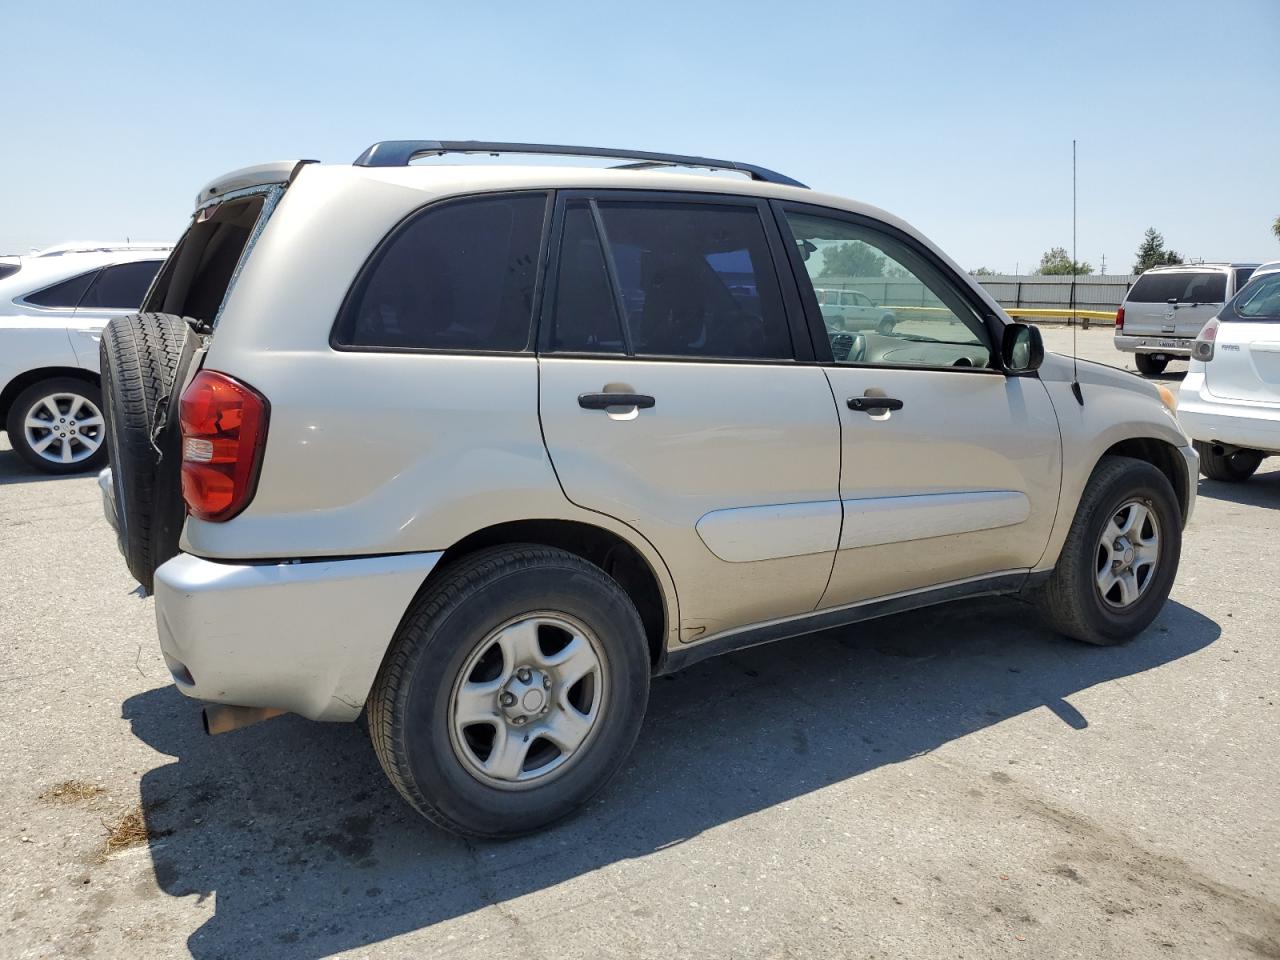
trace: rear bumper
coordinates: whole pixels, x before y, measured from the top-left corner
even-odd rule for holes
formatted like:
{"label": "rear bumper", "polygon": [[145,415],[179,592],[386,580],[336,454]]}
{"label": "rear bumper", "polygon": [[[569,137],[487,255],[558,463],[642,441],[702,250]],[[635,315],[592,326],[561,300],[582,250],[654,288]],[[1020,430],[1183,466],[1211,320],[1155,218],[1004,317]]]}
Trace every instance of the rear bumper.
{"label": "rear bumper", "polygon": [[433,552],[381,557],[271,564],[224,564],[181,553],[161,566],[155,576],[156,613],[160,645],[176,685],[184,694],[200,700],[251,707],[277,708],[317,720],[353,720],[359,715],[396,628],[413,597],[442,554]]}
{"label": "rear bumper", "polygon": [[1280,454],[1280,406],[1224,400],[1214,397],[1202,389],[1203,379],[1189,375],[1179,395],[1177,417],[1184,431],[1192,438],[1204,442],[1219,443],[1259,450],[1273,454]]}
{"label": "rear bumper", "polygon": [[1113,338],[1117,349],[1124,352],[1152,354],[1158,354],[1170,357],[1190,357],[1194,339],[1165,336],[1145,336],[1117,334]]}

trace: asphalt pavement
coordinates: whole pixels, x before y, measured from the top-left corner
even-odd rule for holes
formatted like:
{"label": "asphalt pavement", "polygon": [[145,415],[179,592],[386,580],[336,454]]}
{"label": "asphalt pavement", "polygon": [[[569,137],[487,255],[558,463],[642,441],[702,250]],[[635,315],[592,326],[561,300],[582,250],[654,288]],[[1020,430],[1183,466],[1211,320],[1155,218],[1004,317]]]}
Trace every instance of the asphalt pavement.
{"label": "asphalt pavement", "polygon": [[[141,596],[118,554],[92,477],[52,479],[33,473],[0,441],[0,826],[0,957],[381,957],[587,958],[1068,957],[1183,958],[1280,956],[1280,757],[1277,625],[1280,621],[1280,458],[1243,486],[1203,481],[1172,598],[1151,629],[1123,648],[1092,648],[1052,636],[1018,600],[970,601],[712,660],[654,684],[649,717],[625,771],[579,818],[536,836],[502,844],[463,842],[413,815],[387,783],[361,728],[284,717],[212,739],[201,732],[198,707],[174,690],[156,646],[152,601]],[[1106,328],[1079,332],[1081,356],[1121,364]],[[1051,350],[1069,345],[1069,330],[1045,328]]]}

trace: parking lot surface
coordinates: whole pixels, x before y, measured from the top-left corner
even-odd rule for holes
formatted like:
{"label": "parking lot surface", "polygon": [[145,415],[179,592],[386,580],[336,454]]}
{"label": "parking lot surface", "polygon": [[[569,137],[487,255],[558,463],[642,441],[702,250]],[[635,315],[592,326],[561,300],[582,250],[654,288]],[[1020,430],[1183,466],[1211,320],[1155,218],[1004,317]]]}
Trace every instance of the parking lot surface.
{"label": "parking lot surface", "polygon": [[[1280,957],[1279,709],[1280,460],[1270,460],[1250,483],[1235,486],[1203,480],[1172,598],[1152,628],[1124,648],[1095,649],[1049,635],[1020,601],[973,601],[747,651],[656,681],[642,738],[624,772],[580,817],[549,831],[506,844],[470,843],[439,832],[410,811],[384,779],[362,729],[284,717],[212,739],[201,732],[198,706],[173,689],[156,645],[152,606],[125,572],[91,477],[52,479],[30,472],[0,440],[0,752],[1,956],[252,957],[899,957]],[[1111,348],[1109,328],[1080,332],[1081,356],[1133,367]],[[1047,327],[1049,349],[1069,348],[1070,332]]]}

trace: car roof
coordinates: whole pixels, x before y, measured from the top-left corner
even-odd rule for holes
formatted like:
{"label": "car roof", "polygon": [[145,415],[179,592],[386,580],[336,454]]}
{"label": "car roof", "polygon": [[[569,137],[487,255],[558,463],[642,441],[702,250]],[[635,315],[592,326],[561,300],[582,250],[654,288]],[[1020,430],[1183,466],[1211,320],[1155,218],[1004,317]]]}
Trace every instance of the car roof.
{"label": "car roof", "polygon": [[1143,273],[1153,273],[1193,272],[1208,270],[1219,270],[1224,271],[1233,269],[1250,268],[1256,268],[1260,265],[1256,263],[1224,262],[1197,262],[1151,267]]}

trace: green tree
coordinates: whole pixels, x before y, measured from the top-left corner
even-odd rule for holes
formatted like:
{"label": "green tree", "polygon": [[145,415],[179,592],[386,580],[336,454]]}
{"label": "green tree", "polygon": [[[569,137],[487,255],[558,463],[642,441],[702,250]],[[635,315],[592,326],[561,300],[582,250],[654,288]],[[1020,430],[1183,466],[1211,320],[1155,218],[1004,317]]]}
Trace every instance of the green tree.
{"label": "green tree", "polygon": [[866,244],[858,241],[854,241],[826,247],[823,251],[823,266],[819,276],[828,277],[834,276],[857,277],[880,277],[884,274],[885,259]]}
{"label": "green tree", "polygon": [[1178,264],[1183,263],[1183,258],[1175,251],[1165,248],[1163,236],[1152,227],[1147,229],[1142,243],[1137,253],[1137,258],[1132,270],[1133,274],[1140,274],[1155,266]]}
{"label": "green tree", "polygon": [[1280,240],[1280,216],[1277,216],[1272,225],[1272,231],[1278,240]]}
{"label": "green tree", "polygon": [[1085,275],[1092,274],[1093,270],[1092,264],[1085,262],[1076,263],[1069,257],[1064,247],[1053,247],[1043,255],[1039,266],[1035,273],[1042,275]]}
{"label": "green tree", "polygon": [[969,272],[971,276],[981,276],[983,277],[996,275],[994,271],[984,265],[975,269],[970,270]]}

